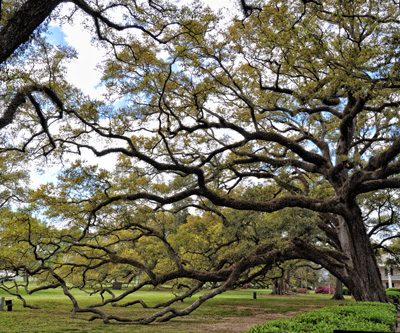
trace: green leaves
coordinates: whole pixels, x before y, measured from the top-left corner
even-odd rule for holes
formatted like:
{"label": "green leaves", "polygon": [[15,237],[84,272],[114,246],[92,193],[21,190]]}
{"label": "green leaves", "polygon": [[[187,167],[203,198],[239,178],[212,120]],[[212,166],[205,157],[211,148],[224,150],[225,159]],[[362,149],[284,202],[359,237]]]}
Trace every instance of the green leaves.
{"label": "green leaves", "polygon": [[300,315],[291,320],[274,320],[262,325],[256,326],[247,332],[250,333],[278,333],[282,332],[298,333],[307,332],[330,333],[334,330],[349,330],[372,331],[391,332],[394,327],[396,320],[396,312],[395,307],[391,304],[375,303],[361,302],[342,305],[341,306],[329,307]]}

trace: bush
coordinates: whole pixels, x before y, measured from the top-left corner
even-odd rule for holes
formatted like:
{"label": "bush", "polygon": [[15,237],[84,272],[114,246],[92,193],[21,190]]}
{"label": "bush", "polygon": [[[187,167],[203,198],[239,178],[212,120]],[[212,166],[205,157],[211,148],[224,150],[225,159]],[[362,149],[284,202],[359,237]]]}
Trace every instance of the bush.
{"label": "bush", "polygon": [[389,296],[400,296],[400,292],[392,290],[387,291],[386,289],[386,295]]}
{"label": "bush", "polygon": [[304,294],[308,292],[308,289],[306,288],[297,288],[294,290],[298,293],[304,293]]}
{"label": "bush", "polygon": [[331,287],[325,286],[321,287],[319,287],[315,289],[315,293],[317,294],[319,293],[323,294],[327,294],[334,293],[335,289]]}
{"label": "bush", "polygon": [[396,309],[392,304],[367,302],[356,302],[348,304],[324,308],[300,315],[290,320],[278,320],[270,321],[264,324],[256,326],[249,330],[248,333],[330,333],[334,330],[357,330],[370,331],[391,332],[394,328],[396,321]]}
{"label": "bush", "polygon": [[386,289],[386,295],[389,299],[391,302],[398,303],[400,302],[400,292],[396,290],[394,290],[398,288],[390,288]]}
{"label": "bush", "polygon": [[399,292],[400,294],[400,288],[388,288],[387,287],[386,292],[391,291]]}

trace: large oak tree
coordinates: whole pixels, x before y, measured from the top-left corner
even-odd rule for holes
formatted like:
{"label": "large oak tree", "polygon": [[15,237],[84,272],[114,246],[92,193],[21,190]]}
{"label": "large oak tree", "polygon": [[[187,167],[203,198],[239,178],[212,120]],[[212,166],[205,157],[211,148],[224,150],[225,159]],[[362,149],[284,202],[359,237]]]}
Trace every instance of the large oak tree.
{"label": "large oak tree", "polygon": [[[110,48],[110,57],[104,69],[104,83],[109,92],[108,101],[98,104],[80,98],[78,91],[67,95],[65,85],[58,95],[53,90],[40,90],[53,101],[59,117],[53,116],[54,124],[39,123],[45,141],[57,152],[91,152],[100,157],[119,154],[124,163],[118,165],[114,173],[92,178],[84,167],[75,165],[72,173],[60,183],[60,188],[47,188],[44,203],[80,228],[81,234],[69,244],[79,256],[96,261],[94,266],[86,264],[88,271],[110,263],[131,266],[144,272],[147,277],[142,284],[131,289],[130,294],[146,284],[156,285],[182,278],[199,282],[187,292],[188,297],[206,282],[215,283],[215,288],[183,311],[168,307],[143,321],[164,320],[189,313],[208,298],[247,281],[273,268],[277,262],[294,259],[307,259],[326,268],[346,285],[357,300],[386,301],[370,237],[378,230],[367,226],[363,206],[365,194],[400,187],[399,90],[399,6],[393,1],[296,1],[290,4],[284,1],[270,0],[251,6],[245,2],[246,19],[233,19],[231,23],[203,8],[183,8],[174,11],[174,18],[155,8],[155,14],[145,13],[157,31],[162,33],[162,39],[154,32],[143,29],[140,36],[98,34]],[[273,213],[283,210],[296,212],[291,222],[307,225],[299,212],[307,211],[319,229],[310,240],[306,231],[294,233],[282,229],[280,241],[263,234],[241,258],[234,256],[235,260],[218,260],[214,266],[188,268],[167,233],[144,223],[125,220],[137,203],[156,209],[175,207],[178,211],[188,208],[210,210],[222,220],[226,209],[253,217],[248,212]],[[104,235],[133,227],[136,233],[130,241],[151,235],[161,242],[167,254],[173,263],[166,272],[159,271],[143,258],[139,260],[119,255],[117,243],[104,243]],[[104,320],[116,319],[94,309],[105,304],[118,302],[123,298],[111,298],[96,307],[81,309],[74,303],[75,311],[91,311]],[[51,111],[32,95],[30,107],[39,115]],[[110,29],[120,29],[91,13]],[[60,284],[66,285],[58,273],[51,271]],[[95,231],[106,229],[98,241]],[[30,140],[19,149],[29,151]],[[254,267],[262,268],[252,275]],[[164,20],[157,26],[157,17]],[[122,226],[114,221],[125,221]]]}

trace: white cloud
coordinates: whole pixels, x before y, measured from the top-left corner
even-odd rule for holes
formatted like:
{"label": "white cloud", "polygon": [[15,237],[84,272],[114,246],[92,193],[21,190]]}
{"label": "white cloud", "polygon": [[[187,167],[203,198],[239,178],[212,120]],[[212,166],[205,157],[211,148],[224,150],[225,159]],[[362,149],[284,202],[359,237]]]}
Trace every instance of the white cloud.
{"label": "white cloud", "polygon": [[202,2],[209,6],[212,9],[216,11],[223,8],[232,8],[232,5],[234,1],[230,0],[202,0]]}
{"label": "white cloud", "polygon": [[[222,8],[233,9],[231,8],[236,6],[232,6],[235,1],[229,0],[201,0],[202,3],[210,7],[212,10],[217,11]],[[177,0],[177,3],[180,4],[184,5],[188,5],[194,2],[193,0]],[[240,0],[236,0],[238,1]]]}
{"label": "white cloud", "polygon": [[33,188],[37,188],[42,185],[46,183],[53,182],[55,182],[58,174],[60,170],[60,166],[51,166],[43,165],[45,166],[35,168],[31,170],[30,171],[30,187]]}
{"label": "white cloud", "polygon": [[106,54],[105,50],[98,47],[91,42],[93,36],[92,33],[83,28],[84,22],[83,23],[84,17],[76,17],[73,25],[63,25],[62,29],[65,35],[65,39],[66,43],[77,51],[77,58],[72,60],[67,67],[67,72],[66,77],[68,81],[73,83],[77,87],[90,96],[99,98],[104,91],[103,87],[99,86],[101,81],[101,71],[97,68],[105,58]]}

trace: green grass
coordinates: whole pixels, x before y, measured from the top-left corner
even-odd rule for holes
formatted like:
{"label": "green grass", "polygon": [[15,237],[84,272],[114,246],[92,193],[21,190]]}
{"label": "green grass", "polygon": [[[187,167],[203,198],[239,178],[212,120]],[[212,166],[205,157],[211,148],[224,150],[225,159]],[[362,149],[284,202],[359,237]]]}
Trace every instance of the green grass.
{"label": "green grass", "polygon": [[[61,289],[44,291],[25,297],[29,304],[39,306],[41,309],[34,310],[23,308],[21,302],[14,297],[10,297],[0,291],[0,296],[4,296],[8,299],[13,299],[13,312],[0,312],[0,332],[78,332],[82,333],[87,332],[93,333],[110,332],[132,332],[155,333],[160,332],[173,333],[192,333],[209,332],[203,324],[213,324],[224,323],[233,318],[238,317],[251,323],[254,315],[262,313],[267,313],[272,315],[289,313],[291,315],[317,307],[334,304],[327,295],[317,295],[313,294],[296,296],[275,296],[267,295],[267,291],[258,290],[258,300],[252,300],[253,289],[241,290],[228,292],[210,300],[189,316],[177,318],[167,323],[161,323],[149,325],[105,324],[98,320],[90,322],[86,320],[90,315],[82,314],[72,320],[70,316],[71,305],[68,299],[62,294]],[[155,291],[149,290],[136,293],[135,299],[141,297],[150,305],[167,300],[172,296],[168,291]],[[107,311],[111,311],[112,313],[129,317],[138,317],[154,310],[144,309],[136,305],[128,308],[107,307]],[[92,303],[93,298],[80,291],[73,292],[82,306]],[[176,305],[181,308],[189,305],[189,300]],[[228,326],[226,330],[221,329],[221,332],[231,332]]]}

